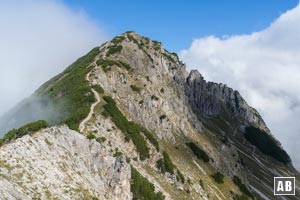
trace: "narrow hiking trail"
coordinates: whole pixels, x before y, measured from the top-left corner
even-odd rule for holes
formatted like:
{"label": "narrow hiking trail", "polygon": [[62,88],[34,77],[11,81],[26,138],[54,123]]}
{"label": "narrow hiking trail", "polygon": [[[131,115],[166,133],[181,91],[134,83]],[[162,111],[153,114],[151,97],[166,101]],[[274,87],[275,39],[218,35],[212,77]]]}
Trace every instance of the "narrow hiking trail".
{"label": "narrow hiking trail", "polygon": [[94,103],[92,105],[90,109],[90,111],[87,117],[80,123],[79,127],[79,131],[82,133],[83,133],[85,126],[86,122],[89,121],[92,116],[93,115],[95,106],[99,103],[100,103],[100,97],[98,93],[93,89],[92,88],[92,92],[93,92],[95,96],[97,101]]}
{"label": "narrow hiking trail", "polygon": [[[99,102],[100,104],[100,97],[98,93],[99,92],[96,92],[93,88],[91,89],[96,98],[96,102],[94,102],[91,106],[90,111],[87,117],[83,120],[82,121],[79,126],[79,132],[83,133],[83,130],[84,132],[86,122],[88,122],[91,118],[94,112],[95,107]],[[91,72],[90,72],[86,74],[86,80],[89,81],[90,81],[89,78]],[[93,64],[97,65],[96,64],[95,61]]]}

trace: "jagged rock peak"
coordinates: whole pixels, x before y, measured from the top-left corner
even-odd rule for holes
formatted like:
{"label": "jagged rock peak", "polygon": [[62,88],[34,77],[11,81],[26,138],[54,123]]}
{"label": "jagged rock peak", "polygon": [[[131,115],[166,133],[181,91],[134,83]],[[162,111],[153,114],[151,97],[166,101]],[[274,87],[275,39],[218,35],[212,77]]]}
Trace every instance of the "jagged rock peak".
{"label": "jagged rock peak", "polygon": [[195,80],[204,80],[204,76],[203,78],[202,74],[200,74],[198,70],[191,70],[188,77],[188,82],[191,82]]}
{"label": "jagged rock peak", "polygon": [[202,115],[213,116],[221,116],[227,118],[230,116],[236,116],[238,120],[245,124],[250,125],[256,126],[269,133],[270,132],[261,116],[254,108],[250,107],[244,99],[239,92],[229,87],[225,84],[221,83],[207,82],[203,77],[197,70],[192,70],[189,74],[186,80],[186,89],[185,87],[186,94],[189,98],[192,106],[196,112]]}

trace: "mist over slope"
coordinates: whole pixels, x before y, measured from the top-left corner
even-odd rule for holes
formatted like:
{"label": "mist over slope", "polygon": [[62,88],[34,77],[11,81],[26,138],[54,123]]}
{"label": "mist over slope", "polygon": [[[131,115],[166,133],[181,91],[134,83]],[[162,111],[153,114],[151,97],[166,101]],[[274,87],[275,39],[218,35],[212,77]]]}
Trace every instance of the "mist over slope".
{"label": "mist over slope", "polygon": [[101,26],[92,21],[87,15],[80,11],[76,11],[71,9],[60,1],[45,0],[41,1],[35,0],[24,0],[20,1],[14,0],[9,1],[0,1],[0,25],[1,29],[0,36],[0,53],[1,57],[0,62],[0,91],[1,95],[0,108],[0,116],[7,112],[19,102],[32,94],[41,84],[60,72],[67,66],[90,49],[107,39],[106,34]]}

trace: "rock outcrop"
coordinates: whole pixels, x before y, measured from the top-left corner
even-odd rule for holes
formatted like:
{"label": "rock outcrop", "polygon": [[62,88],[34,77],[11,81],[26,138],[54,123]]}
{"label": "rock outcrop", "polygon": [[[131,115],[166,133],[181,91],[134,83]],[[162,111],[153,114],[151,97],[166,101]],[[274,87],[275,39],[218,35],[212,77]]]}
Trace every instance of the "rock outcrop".
{"label": "rock outcrop", "polygon": [[31,136],[28,135],[18,139],[12,143],[2,146],[0,153],[0,199],[91,199],[94,197],[101,199],[131,199],[130,186],[130,178],[131,174],[130,166],[124,157],[113,157],[110,153],[111,149],[105,144],[100,144],[94,140],[89,140],[83,135],[71,130],[65,126],[60,127],[52,127],[39,132]]}

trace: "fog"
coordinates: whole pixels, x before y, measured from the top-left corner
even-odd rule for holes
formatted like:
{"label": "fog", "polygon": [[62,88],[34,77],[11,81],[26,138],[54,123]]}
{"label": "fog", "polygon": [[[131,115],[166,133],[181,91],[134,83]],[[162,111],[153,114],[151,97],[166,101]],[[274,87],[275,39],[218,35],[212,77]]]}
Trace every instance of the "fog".
{"label": "fog", "polygon": [[[0,34],[0,92],[1,96],[0,103],[0,116],[10,109],[24,98],[29,96],[43,83],[60,72],[79,57],[86,53],[95,46],[99,46],[107,38],[100,22],[93,22],[84,12],[72,10],[61,3],[61,1],[54,1],[46,0],[42,1],[34,0],[24,0],[20,1],[12,0],[10,1],[0,1],[0,25],[1,29]],[[38,109],[41,105],[36,105]],[[26,116],[30,118],[33,116]]]}

